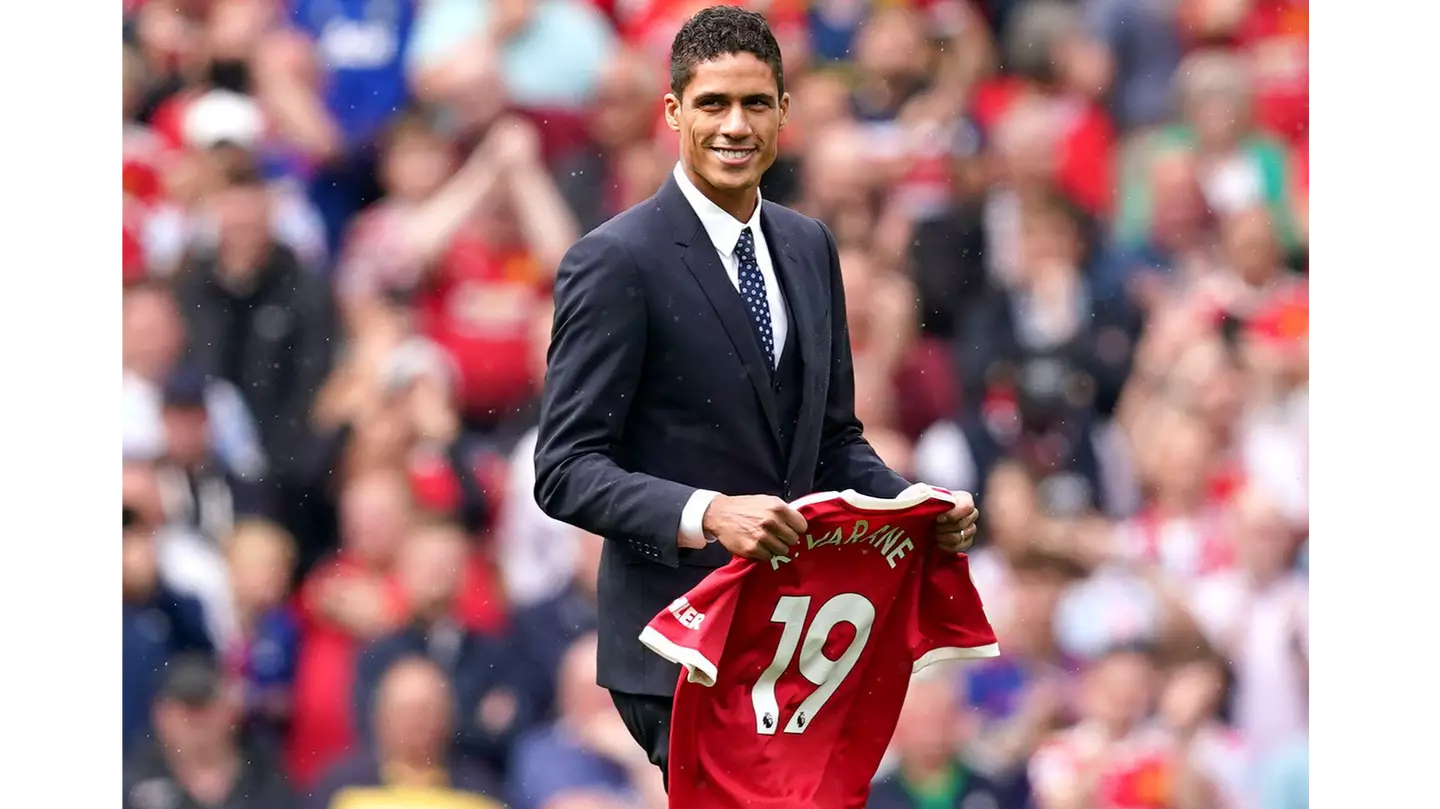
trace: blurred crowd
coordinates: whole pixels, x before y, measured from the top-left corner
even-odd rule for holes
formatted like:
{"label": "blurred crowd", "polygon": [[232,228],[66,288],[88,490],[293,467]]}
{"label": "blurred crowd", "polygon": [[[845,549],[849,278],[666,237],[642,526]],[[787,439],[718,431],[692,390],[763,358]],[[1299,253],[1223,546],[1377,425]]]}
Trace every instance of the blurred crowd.
{"label": "blurred crowd", "polygon": [[[584,232],[657,190],[678,155],[661,117],[671,37],[698,2],[687,0],[124,0],[124,797],[125,807],[651,809],[665,806],[659,781],[594,681],[595,576],[601,540],[546,518],[532,499],[535,407],[550,326],[549,284],[566,249]],[[792,114],[762,195],[827,222],[839,241],[857,378],[857,410],[878,453],[910,478],[977,493],[984,517],[972,565],[1003,655],[916,681],[870,804],[876,809],[1239,809],[1307,806],[1308,1],[1295,0],[759,0],[783,47]]]}

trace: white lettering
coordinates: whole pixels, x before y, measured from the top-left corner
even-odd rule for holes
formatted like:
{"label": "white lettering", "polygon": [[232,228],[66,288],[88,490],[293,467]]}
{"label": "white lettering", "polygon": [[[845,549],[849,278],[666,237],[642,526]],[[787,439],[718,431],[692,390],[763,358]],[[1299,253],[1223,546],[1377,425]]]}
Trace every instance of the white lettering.
{"label": "white lettering", "polygon": [[880,549],[883,554],[888,554],[897,542],[903,538],[903,532],[890,525],[884,525],[868,538],[871,545]]}
{"label": "white lettering", "polygon": [[683,596],[676,599],[669,605],[668,610],[679,622],[683,626],[692,630],[698,630],[706,615],[696,610],[689,604],[688,599]]}
{"label": "white lettering", "polygon": [[906,552],[914,547],[909,538],[904,538],[894,549],[886,554],[885,558],[891,569],[894,569],[897,565],[898,561],[903,559],[906,555]]}

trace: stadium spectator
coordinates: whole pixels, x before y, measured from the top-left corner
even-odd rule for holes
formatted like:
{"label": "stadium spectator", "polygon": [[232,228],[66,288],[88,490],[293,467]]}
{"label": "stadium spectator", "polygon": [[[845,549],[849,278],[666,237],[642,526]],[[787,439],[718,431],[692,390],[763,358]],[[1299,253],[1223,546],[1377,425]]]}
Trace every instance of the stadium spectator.
{"label": "stadium spectator", "polygon": [[[185,348],[186,332],[172,291],[162,282],[146,282],[127,285],[122,300],[122,452],[127,461],[156,461],[166,452],[162,412],[165,383],[176,369]],[[254,418],[235,386],[222,379],[212,378],[205,383],[205,409],[209,428],[208,444],[223,462],[246,478],[257,478],[265,468],[265,459]]]}
{"label": "stadium spectator", "polygon": [[513,616],[513,632],[518,646],[523,650],[531,670],[529,676],[541,715],[549,717],[555,708],[556,681],[563,657],[580,637],[594,631],[598,619],[596,593],[603,542],[601,538],[564,525],[574,536],[570,543],[574,549],[571,577],[564,588],[550,597],[518,609]]}
{"label": "stadium spectator", "polygon": [[620,721],[607,692],[595,684],[596,640],[591,632],[576,637],[564,651],[558,669],[558,714],[553,721],[532,730],[517,740],[508,794],[511,809],[659,809],[667,804],[659,775]]}
{"label": "stadium spectator", "polygon": [[240,809],[284,809],[295,805],[295,795],[274,762],[272,748],[252,743],[237,732],[238,705],[225,688],[217,663],[208,656],[187,655],[172,660],[167,667],[153,711],[155,736],[127,758],[123,772],[125,809],[159,809],[163,807],[225,806]]}
{"label": "stadium spectator", "polygon": [[228,681],[238,685],[241,701],[241,717],[248,732],[278,749],[288,731],[293,708],[293,690],[299,642],[299,623],[287,598],[296,560],[295,541],[277,525],[267,521],[250,519],[240,522],[225,543],[229,582],[234,602],[235,634],[223,642],[221,658]]}
{"label": "stadium spectator", "polygon": [[431,660],[445,675],[452,688],[454,745],[451,755],[487,768],[498,777],[504,777],[510,742],[534,719],[541,696],[533,679],[523,676],[522,662],[509,638],[476,632],[458,621],[455,612],[469,543],[454,527],[423,525],[410,533],[398,553],[395,572],[408,608],[409,624],[371,642],[358,658],[354,682],[352,716],[359,718],[359,737],[368,745],[374,737],[369,722],[378,690],[387,670],[399,660],[418,655]]}
{"label": "stadium spectator", "polygon": [[187,651],[212,652],[214,645],[206,625],[203,608],[196,599],[175,592],[162,578],[157,561],[155,515],[143,505],[128,500],[125,505],[122,541],[122,725],[124,745],[127,751],[147,738],[151,727],[152,709],[169,661],[175,655]]}
{"label": "stadium spectator", "polygon": [[967,713],[948,679],[928,673],[913,678],[894,735],[893,750],[897,757],[895,772],[879,780],[873,787],[866,809],[921,809],[925,807],[958,807],[981,805],[1002,809],[1025,809],[1028,791],[1023,781],[1024,773],[1003,773],[997,778],[978,770],[962,755],[975,731],[974,718]]}
{"label": "stadium spectator", "polygon": [[311,570],[299,588],[296,601],[301,625],[301,641],[294,688],[294,711],[289,738],[288,761],[292,777],[299,786],[311,786],[319,775],[350,749],[356,738],[352,709],[356,661],[365,644],[396,629],[405,619],[405,598],[392,572],[411,517],[412,502],[403,480],[396,472],[374,472],[351,479],[340,494],[341,548]]}
{"label": "stadium spectator", "polygon": [[373,747],[354,753],[333,767],[321,783],[311,792],[307,805],[316,809],[376,809],[395,805],[401,801],[417,802],[436,809],[503,809],[497,799],[503,792],[489,771],[463,757],[451,755],[455,713],[452,687],[437,664],[421,655],[396,660],[377,684],[371,723],[375,730]]}

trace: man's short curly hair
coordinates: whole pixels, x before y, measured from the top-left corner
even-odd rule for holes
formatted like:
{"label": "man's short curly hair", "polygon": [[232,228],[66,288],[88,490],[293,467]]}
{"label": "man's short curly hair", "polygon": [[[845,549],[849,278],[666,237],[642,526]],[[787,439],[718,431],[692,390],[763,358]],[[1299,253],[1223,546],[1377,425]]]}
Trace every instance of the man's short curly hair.
{"label": "man's short curly hair", "polygon": [[780,48],[764,16],[756,12],[730,5],[717,5],[700,10],[684,23],[672,42],[670,60],[671,91],[679,98],[691,80],[696,66],[729,54],[749,53],[770,67],[776,78],[777,96],[784,94],[784,77]]}

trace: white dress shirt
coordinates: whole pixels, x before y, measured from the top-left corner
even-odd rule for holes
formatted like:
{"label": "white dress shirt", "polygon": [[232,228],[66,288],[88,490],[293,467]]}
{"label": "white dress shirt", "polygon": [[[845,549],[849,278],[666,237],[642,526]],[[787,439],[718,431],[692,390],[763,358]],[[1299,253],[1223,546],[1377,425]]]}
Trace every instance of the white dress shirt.
{"label": "white dress shirt", "polygon": [[[742,223],[706,197],[689,178],[678,161],[672,173],[680,189],[699,219],[717,253],[731,283],[739,295],[738,261],[734,251],[744,228],[750,228],[754,240],[757,263],[765,284],[775,346],[775,360],[777,366],[788,334],[788,318],[773,260],[760,222],[763,203],[757,192],[757,203],[748,221]],[[705,540],[702,525],[704,513],[718,492],[698,489],[686,504],[680,523],[680,537],[696,544]]]}

